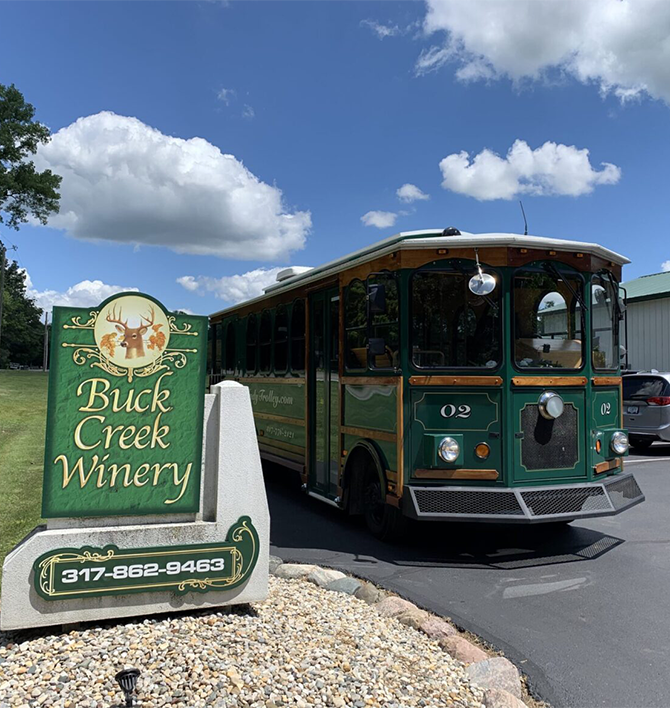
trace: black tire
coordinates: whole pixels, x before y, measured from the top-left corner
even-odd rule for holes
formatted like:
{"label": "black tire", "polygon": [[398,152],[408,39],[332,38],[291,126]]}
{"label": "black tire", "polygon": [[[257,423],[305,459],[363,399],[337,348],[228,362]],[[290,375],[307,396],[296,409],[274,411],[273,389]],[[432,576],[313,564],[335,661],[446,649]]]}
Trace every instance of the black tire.
{"label": "black tire", "polygon": [[400,537],[405,528],[405,519],[398,508],[392,506],[382,501],[382,493],[380,477],[373,464],[369,463],[365,469],[364,483],[362,489],[363,498],[362,503],[366,525],[368,529],[375,537],[385,541],[393,541]]}
{"label": "black tire", "polygon": [[640,438],[630,437],[630,444],[631,448],[636,449],[642,451],[646,451],[652,446],[653,440],[648,439],[644,438]]}

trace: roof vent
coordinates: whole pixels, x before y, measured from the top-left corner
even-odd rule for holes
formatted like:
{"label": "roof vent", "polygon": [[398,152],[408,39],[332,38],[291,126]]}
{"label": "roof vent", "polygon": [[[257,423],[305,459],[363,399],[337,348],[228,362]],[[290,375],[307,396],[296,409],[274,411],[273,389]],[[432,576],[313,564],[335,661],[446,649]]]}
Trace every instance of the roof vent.
{"label": "roof vent", "polygon": [[445,229],[444,229],[442,233],[442,236],[457,236],[461,235],[461,233],[457,228],[453,227],[449,227]]}
{"label": "roof vent", "polygon": [[294,266],[282,270],[277,273],[276,278],[276,282],[282,282],[288,279],[301,274],[312,269],[308,267],[298,266]]}

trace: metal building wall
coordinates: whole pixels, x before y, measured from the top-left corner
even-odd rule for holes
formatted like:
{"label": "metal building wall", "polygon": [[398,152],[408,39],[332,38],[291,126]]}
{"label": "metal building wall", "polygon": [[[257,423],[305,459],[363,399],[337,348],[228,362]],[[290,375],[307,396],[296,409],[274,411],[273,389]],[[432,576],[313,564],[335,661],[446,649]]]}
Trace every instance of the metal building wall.
{"label": "metal building wall", "polygon": [[654,368],[660,371],[670,371],[670,298],[659,299],[628,303],[626,321],[628,333],[627,343],[628,347],[628,361],[631,369],[646,370]]}

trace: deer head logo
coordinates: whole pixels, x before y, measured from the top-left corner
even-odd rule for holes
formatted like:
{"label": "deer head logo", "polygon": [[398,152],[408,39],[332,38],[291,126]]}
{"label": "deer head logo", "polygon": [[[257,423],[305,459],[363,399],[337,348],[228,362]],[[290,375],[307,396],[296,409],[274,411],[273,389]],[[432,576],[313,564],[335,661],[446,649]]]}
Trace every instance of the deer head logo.
{"label": "deer head logo", "polygon": [[141,325],[133,328],[128,326],[128,319],[122,321],[122,308],[119,308],[118,315],[115,307],[107,314],[106,321],[115,324],[117,331],[122,334],[122,339],[118,345],[125,349],[125,359],[141,358],[145,356],[144,343],[144,336],[150,328],[154,325],[155,315],[154,307],[150,307],[150,316],[141,315],[140,319]]}

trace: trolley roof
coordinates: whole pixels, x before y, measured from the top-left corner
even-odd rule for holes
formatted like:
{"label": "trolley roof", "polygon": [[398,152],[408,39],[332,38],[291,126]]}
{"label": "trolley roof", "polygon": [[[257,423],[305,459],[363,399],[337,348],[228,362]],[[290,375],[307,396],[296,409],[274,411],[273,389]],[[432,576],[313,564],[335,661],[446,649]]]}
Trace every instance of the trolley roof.
{"label": "trolley roof", "polygon": [[246,306],[265,299],[269,295],[275,295],[333,274],[393,251],[425,249],[467,247],[486,247],[505,246],[587,253],[621,265],[631,263],[628,258],[598,244],[579,241],[506,233],[489,233],[475,234],[463,232],[459,235],[443,235],[444,229],[425,230],[401,232],[392,236],[327,263],[283,280],[266,287],[263,295],[213,313],[212,317],[237,309],[242,303]]}

